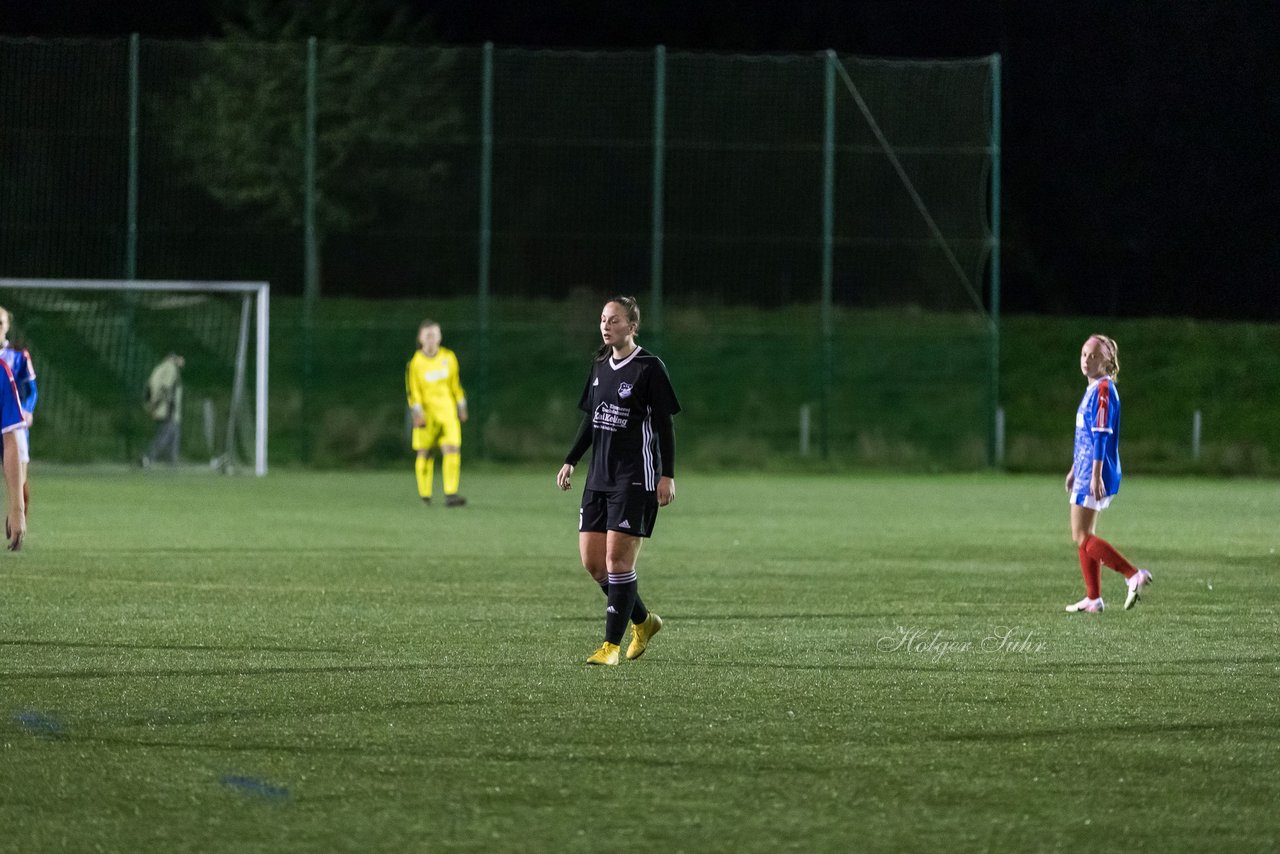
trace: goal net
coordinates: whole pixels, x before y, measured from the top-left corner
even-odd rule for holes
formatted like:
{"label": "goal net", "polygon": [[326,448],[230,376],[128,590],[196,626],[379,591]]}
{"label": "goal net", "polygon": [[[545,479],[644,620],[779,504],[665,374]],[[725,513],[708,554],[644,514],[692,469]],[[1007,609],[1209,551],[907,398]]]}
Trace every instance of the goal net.
{"label": "goal net", "polygon": [[37,374],[38,398],[31,434],[32,460],[77,463],[141,464],[158,426],[144,406],[147,382],[153,368],[171,352],[184,357],[178,463],[206,466],[218,471],[233,472],[250,469],[257,475],[266,474],[267,428],[267,367],[269,287],[266,283],[28,279],[0,279],[0,303],[11,315],[10,342],[29,351]]}

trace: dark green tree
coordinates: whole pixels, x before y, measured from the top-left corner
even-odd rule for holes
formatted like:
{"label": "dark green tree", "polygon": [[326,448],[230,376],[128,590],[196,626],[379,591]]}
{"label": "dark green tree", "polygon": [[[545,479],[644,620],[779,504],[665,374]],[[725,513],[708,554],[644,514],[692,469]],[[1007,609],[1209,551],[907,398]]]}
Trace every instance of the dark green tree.
{"label": "dark green tree", "polygon": [[149,104],[179,174],[227,210],[270,227],[298,227],[304,222],[307,197],[305,175],[307,76],[307,38],[317,37],[314,214],[318,237],[351,232],[392,215],[408,203],[419,206],[448,167],[445,151],[459,130],[461,115],[454,89],[455,50],[431,46],[427,21],[380,0],[313,0],[305,4],[275,0],[228,0],[219,11],[224,38],[200,45],[187,74],[177,74]]}

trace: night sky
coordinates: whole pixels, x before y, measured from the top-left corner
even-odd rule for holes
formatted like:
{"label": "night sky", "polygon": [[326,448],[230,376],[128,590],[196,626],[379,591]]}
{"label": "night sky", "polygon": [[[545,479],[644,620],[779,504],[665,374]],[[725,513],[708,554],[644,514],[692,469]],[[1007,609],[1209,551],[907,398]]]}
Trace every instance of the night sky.
{"label": "night sky", "polygon": [[[828,49],[873,56],[942,57],[1003,54],[1004,311],[1099,315],[1175,315],[1280,320],[1280,163],[1272,149],[1280,137],[1280,3],[1275,0],[1035,0],[924,2],[909,0],[816,0],[809,2],[674,0],[528,0],[439,0],[414,4],[445,43],[598,48],[668,48],[744,52],[806,52]],[[136,31],[147,37],[200,38],[219,34],[212,2],[119,3],[96,0],[0,0],[0,31],[6,35],[117,36]]]}

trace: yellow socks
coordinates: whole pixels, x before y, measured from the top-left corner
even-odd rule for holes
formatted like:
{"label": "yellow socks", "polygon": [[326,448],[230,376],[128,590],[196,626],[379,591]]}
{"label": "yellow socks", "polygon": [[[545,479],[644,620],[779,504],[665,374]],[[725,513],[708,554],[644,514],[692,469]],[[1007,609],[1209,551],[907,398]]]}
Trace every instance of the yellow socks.
{"label": "yellow socks", "polygon": [[434,459],[429,455],[424,457],[420,456],[415,458],[415,473],[419,495],[423,498],[430,498],[432,493],[434,469]]}
{"label": "yellow socks", "polygon": [[459,490],[460,480],[460,452],[442,454],[442,477],[445,496],[456,494]]}

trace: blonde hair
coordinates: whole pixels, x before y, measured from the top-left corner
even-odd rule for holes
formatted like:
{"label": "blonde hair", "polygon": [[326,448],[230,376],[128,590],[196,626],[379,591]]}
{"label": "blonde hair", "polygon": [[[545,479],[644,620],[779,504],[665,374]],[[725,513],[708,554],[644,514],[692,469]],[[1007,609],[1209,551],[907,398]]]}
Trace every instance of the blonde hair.
{"label": "blonde hair", "polygon": [[1105,359],[1103,367],[1107,375],[1114,377],[1118,376],[1120,369],[1118,354],[1118,345],[1114,339],[1102,334],[1092,334],[1088,338],[1099,341]]}

